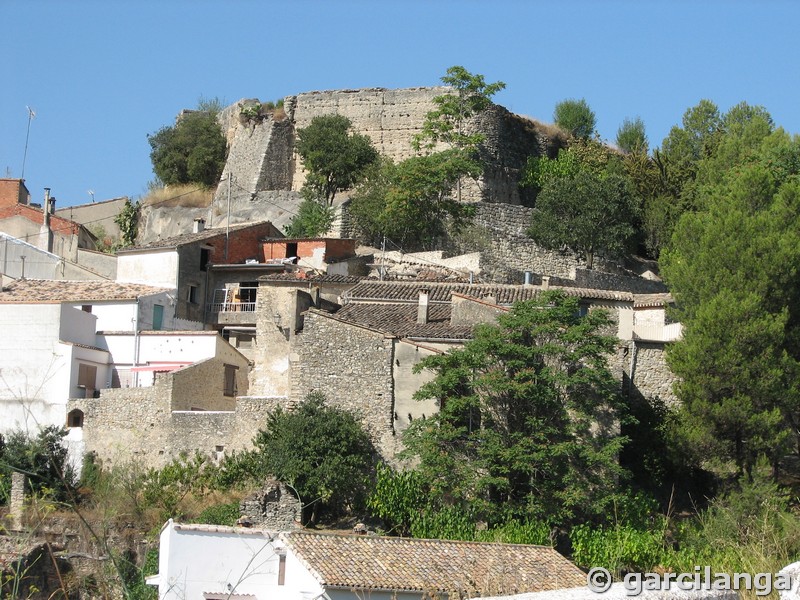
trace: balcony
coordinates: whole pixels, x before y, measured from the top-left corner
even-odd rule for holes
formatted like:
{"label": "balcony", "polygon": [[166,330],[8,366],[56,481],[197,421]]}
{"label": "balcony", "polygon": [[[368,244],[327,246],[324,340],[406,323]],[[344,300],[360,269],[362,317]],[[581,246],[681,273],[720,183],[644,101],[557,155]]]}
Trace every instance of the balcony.
{"label": "balcony", "polygon": [[213,299],[207,306],[207,321],[215,324],[226,325],[236,325],[255,324],[255,318],[257,287],[233,287],[214,290]]}

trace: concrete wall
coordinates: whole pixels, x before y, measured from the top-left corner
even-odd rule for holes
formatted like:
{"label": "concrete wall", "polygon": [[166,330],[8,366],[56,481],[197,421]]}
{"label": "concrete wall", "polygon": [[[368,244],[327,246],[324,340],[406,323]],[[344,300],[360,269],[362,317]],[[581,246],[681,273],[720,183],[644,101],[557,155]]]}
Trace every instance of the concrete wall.
{"label": "concrete wall", "polygon": [[122,197],[99,202],[77,205],[56,209],[55,214],[63,218],[85,225],[91,229],[100,227],[105,231],[106,235],[114,239],[119,239],[120,231],[115,219],[123,209],[128,198]]}
{"label": "concrete wall", "polygon": [[393,418],[395,430],[397,434],[395,450],[400,450],[400,436],[413,420],[434,414],[438,411],[438,403],[435,399],[415,400],[412,395],[425,383],[433,379],[434,373],[426,370],[419,373],[413,373],[414,366],[426,357],[441,353],[432,348],[402,340],[397,340],[394,347],[395,364],[393,371],[395,405]]}
{"label": "concrete wall", "polygon": [[106,279],[115,280],[117,272],[117,255],[79,248],[77,255],[77,263],[87,269]]}
{"label": "concrete wall", "polygon": [[171,288],[178,288],[178,254],[176,249],[164,249],[145,252],[124,253],[117,256],[117,282],[138,283]]}

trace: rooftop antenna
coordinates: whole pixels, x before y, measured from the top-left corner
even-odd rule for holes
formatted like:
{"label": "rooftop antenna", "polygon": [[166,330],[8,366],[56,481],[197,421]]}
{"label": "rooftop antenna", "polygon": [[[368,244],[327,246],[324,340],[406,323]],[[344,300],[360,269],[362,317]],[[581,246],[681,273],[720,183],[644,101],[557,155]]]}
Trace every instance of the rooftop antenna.
{"label": "rooftop antenna", "polygon": [[86,192],[91,196],[91,200],[93,204],[95,201],[95,193],[93,189],[90,189]]}
{"label": "rooftop antenna", "polygon": [[24,153],[22,167],[21,175],[20,179],[24,180],[25,165],[26,161],[28,145],[30,129],[31,122],[36,115],[35,111],[30,107],[26,106],[28,113],[28,120]]}

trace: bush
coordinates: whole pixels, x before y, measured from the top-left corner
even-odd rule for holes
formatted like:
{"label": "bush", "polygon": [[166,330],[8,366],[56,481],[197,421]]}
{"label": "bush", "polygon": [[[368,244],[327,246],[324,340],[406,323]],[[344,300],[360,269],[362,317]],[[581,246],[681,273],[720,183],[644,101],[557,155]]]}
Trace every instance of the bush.
{"label": "bush", "polygon": [[232,502],[228,503],[211,505],[201,512],[195,520],[198,523],[231,526],[235,525],[240,516],[240,502]]}

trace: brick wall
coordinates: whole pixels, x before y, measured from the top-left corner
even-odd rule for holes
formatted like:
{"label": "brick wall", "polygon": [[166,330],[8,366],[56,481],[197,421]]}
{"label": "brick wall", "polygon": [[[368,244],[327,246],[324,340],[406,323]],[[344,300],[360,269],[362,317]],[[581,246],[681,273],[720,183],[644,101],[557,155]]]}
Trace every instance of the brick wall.
{"label": "brick wall", "polygon": [[11,206],[19,203],[24,204],[28,204],[30,195],[23,181],[19,179],[0,179],[0,207]]}

